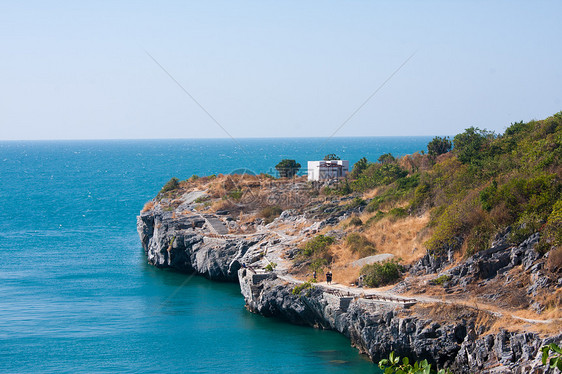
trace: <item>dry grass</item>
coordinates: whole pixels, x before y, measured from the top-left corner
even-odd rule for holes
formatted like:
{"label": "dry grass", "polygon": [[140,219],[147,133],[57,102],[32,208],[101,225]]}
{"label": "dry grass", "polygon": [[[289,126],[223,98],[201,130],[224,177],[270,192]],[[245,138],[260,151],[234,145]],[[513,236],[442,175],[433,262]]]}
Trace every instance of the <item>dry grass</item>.
{"label": "dry grass", "polygon": [[142,212],[146,212],[153,209],[155,205],[156,204],[152,201],[150,201],[146,203],[141,211]]}
{"label": "dry grass", "polygon": [[562,247],[557,247],[549,251],[548,256],[547,267],[550,271],[554,272],[558,271],[562,269]]}
{"label": "dry grass", "polygon": [[425,229],[429,221],[429,214],[425,214],[419,217],[411,216],[395,220],[388,218],[384,218],[368,227],[365,227],[363,233],[369,240],[375,244],[378,253],[389,253],[401,258],[403,263],[412,263],[421,258],[426,253],[423,242],[427,239],[429,232]]}

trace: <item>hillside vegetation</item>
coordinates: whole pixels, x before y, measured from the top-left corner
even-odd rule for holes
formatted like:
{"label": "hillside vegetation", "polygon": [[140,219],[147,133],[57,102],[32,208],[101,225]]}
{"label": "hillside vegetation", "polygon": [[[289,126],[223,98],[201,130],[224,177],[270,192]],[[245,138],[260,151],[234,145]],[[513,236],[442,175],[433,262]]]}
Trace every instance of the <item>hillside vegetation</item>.
{"label": "hillside vegetation", "polygon": [[418,153],[397,159],[388,154],[372,163],[363,158],[354,165],[350,178],[337,187],[324,189],[326,194],[346,195],[356,193],[368,194],[372,190],[376,191],[365,210],[373,214],[370,222],[389,216],[399,217],[420,215],[425,212],[430,212],[429,226],[431,234],[424,244],[427,250],[437,253],[452,250],[467,255],[489,248],[496,234],[508,232],[510,244],[517,244],[535,232],[542,232],[538,250],[545,252],[562,245],[562,166],[562,111],[544,120],[515,123],[508,127],[502,135],[472,127],[454,137],[452,151],[449,139],[435,138],[429,145],[429,153]]}

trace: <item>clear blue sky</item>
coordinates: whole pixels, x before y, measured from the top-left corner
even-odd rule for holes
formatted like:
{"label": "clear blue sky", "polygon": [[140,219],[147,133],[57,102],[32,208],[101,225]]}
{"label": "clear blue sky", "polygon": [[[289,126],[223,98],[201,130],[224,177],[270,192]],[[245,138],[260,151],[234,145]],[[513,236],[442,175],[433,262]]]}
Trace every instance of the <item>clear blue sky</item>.
{"label": "clear blue sky", "polygon": [[437,135],[455,134],[472,125],[502,132],[510,122],[542,118],[562,110],[562,21],[562,1],[139,1],[46,1],[0,2],[0,139],[91,139],[223,137],[227,136],[144,52],[148,51],[235,137],[328,136],[414,52],[413,58],[339,131],[338,136]]}

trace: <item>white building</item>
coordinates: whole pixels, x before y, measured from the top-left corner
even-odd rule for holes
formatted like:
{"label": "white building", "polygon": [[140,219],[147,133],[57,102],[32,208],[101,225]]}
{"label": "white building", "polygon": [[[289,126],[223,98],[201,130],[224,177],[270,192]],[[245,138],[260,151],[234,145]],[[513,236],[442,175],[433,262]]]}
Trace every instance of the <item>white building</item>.
{"label": "white building", "polygon": [[308,181],[317,181],[331,179],[336,179],[345,176],[349,171],[349,161],[345,160],[331,160],[327,161],[308,161]]}

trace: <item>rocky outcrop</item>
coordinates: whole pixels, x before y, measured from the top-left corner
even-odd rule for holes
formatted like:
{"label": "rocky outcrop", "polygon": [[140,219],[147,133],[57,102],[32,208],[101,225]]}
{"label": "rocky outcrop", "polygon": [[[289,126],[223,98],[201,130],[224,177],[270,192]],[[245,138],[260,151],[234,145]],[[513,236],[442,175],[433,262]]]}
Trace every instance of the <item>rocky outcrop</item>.
{"label": "rocky outcrop", "polygon": [[152,210],[142,213],[137,219],[137,229],[149,263],[160,268],[170,268],[180,271],[200,274],[213,280],[238,282],[237,272],[245,261],[251,261],[251,256],[256,254],[249,250],[259,241],[259,235],[252,239],[242,238],[223,239],[211,231],[205,219],[198,215],[187,215],[176,218],[169,212]]}
{"label": "rocky outcrop", "polygon": [[[137,229],[149,263],[158,267],[199,274],[213,280],[239,282],[248,309],[252,312],[271,317],[281,318],[291,323],[338,331],[349,338],[354,346],[375,361],[387,356],[392,351],[412,359],[427,359],[441,367],[448,366],[456,373],[508,373],[541,372],[543,368],[538,355],[541,346],[552,341],[561,342],[562,335],[545,340],[535,334],[501,331],[495,334],[488,334],[476,324],[477,316],[465,310],[454,313],[454,317],[446,320],[422,313],[416,307],[409,309],[399,303],[338,295],[331,290],[317,286],[302,290],[298,295],[291,292],[296,285],[292,279],[274,272],[264,273],[260,271],[269,263],[270,250],[281,247],[286,259],[299,252],[291,245],[292,237],[280,235],[259,219],[254,220],[255,230],[250,235],[223,234],[236,223],[231,217],[217,212],[213,215],[200,215],[193,208],[194,198],[201,195],[189,196],[188,200],[169,212],[160,205],[140,214],[137,220]],[[508,247],[500,241],[490,250],[481,252],[459,265],[447,271],[450,285],[460,285],[494,278],[519,265],[533,275],[527,292],[531,294],[551,284],[541,274],[541,257],[533,248],[539,237],[533,237],[516,247]],[[308,223],[299,235],[314,234],[348,216],[346,212],[314,222],[296,211],[284,211],[276,221],[283,224]],[[411,274],[435,272],[451,261],[451,253],[438,258],[428,255],[411,270]],[[343,238],[343,232],[331,231],[330,235]]]}
{"label": "rocky outcrop", "polygon": [[291,292],[296,285],[279,278],[274,274],[256,274],[246,269],[240,269],[239,274],[240,286],[249,310],[262,315],[281,318],[296,324],[303,324],[325,329],[333,329],[347,336],[356,347],[375,361],[388,356],[391,351],[416,359],[428,359],[440,367],[449,367],[456,373],[512,373],[539,372],[545,368],[540,361],[540,347],[551,342],[562,340],[562,335],[545,340],[541,339],[537,334],[501,331],[496,334],[480,334],[472,318],[463,318],[445,323],[421,316],[414,312],[391,303],[357,298],[351,299],[337,296],[318,286],[302,290],[297,296]]}

